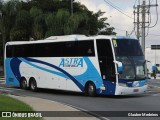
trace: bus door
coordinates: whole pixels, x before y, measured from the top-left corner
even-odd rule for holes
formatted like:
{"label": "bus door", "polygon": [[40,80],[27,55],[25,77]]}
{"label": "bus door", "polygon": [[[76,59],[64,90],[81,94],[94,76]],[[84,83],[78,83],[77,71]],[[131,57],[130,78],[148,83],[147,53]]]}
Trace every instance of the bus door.
{"label": "bus door", "polygon": [[104,39],[97,39],[97,47],[98,57],[99,65],[101,73],[101,76],[103,80],[108,81],[116,81],[115,74],[115,68],[113,60],[113,54],[111,45],[110,40]]}

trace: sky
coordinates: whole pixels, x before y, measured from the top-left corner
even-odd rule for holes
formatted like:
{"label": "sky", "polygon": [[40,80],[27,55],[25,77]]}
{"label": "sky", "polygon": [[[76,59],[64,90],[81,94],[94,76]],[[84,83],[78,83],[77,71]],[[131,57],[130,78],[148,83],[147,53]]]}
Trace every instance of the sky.
{"label": "sky", "polygon": [[[115,28],[115,33],[116,31],[117,35],[124,36],[126,35],[126,31],[127,31],[129,35],[132,31],[134,27],[134,23],[133,25],[134,20],[134,16],[133,11],[134,11],[133,7],[134,5],[137,6],[139,0],[75,0],[75,1],[85,5],[90,11],[96,12],[99,10],[100,10],[106,13],[102,16],[108,18],[106,22],[110,24],[110,26]],[[160,0],[157,0],[159,6],[158,7],[158,15],[159,19],[156,26],[152,28],[149,29],[149,32],[148,31],[148,29],[146,29],[146,33],[148,33],[148,36],[146,38],[146,47],[148,47],[152,44],[159,44],[160,46]],[[153,26],[156,22],[157,17],[156,12],[156,7],[152,7],[150,8],[151,18],[151,26]],[[112,3],[112,5],[113,5],[119,8],[124,14],[123,14],[111,6],[106,3],[105,1],[108,1]],[[151,2],[151,4],[156,4],[156,0],[150,0]],[[135,32],[132,32],[134,33],[130,36],[135,36]],[[149,4],[149,0],[146,0],[146,3]],[[142,1],[144,0],[140,0],[140,4],[142,4]],[[148,20],[148,15],[146,18],[147,22]],[[140,18],[141,20],[141,15]],[[124,15],[125,14],[127,15]]]}

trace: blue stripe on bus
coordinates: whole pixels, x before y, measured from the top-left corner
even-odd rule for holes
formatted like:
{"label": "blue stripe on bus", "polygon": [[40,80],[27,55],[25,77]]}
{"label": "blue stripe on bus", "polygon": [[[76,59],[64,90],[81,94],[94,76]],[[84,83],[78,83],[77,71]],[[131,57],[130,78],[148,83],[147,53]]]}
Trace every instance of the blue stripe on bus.
{"label": "blue stripe on bus", "polygon": [[[30,58],[20,58],[21,61],[22,59],[22,61],[27,63],[33,66],[34,65],[28,62],[27,61],[33,62],[38,63],[40,63],[51,67],[58,70],[58,71],[63,72],[61,73],[65,74],[63,75],[57,72],[55,73],[54,71],[54,74],[58,74],[61,76],[66,77],[64,75],[66,75],[66,76],[72,80],[73,80],[74,83],[79,87],[82,92],[84,92],[84,87],[81,85],[83,84],[81,84],[72,76],[68,73],[62,69],[56,66],[46,62],[34,59]],[[35,65],[34,66],[34,67],[45,70],[46,71],[47,70],[47,72],[51,72],[51,71],[48,70],[40,67]],[[26,61],[24,60],[28,60]],[[53,70],[52,72],[53,73]]]}
{"label": "blue stripe on bus", "polygon": [[13,58],[10,63],[10,65],[14,75],[16,76],[17,80],[20,80],[21,79],[21,75],[19,69],[19,67],[22,61],[21,61],[17,58]]}
{"label": "blue stripe on bus", "polygon": [[27,62],[29,61],[23,58],[20,58],[18,59],[34,67],[42,70],[50,73],[55,74],[62,77],[66,78],[70,78],[68,76],[62,73],[51,70],[41,67],[30,62]]}

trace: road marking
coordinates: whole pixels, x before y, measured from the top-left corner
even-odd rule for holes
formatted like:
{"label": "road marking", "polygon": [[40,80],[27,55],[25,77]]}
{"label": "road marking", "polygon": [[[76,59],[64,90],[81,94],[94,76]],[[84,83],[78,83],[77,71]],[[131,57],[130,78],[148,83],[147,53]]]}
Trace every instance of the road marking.
{"label": "road marking", "polygon": [[159,96],[160,94],[154,94],[151,96]]}
{"label": "road marking", "polygon": [[0,89],[7,90],[18,90],[19,91],[23,89],[12,88],[2,87],[1,87],[0,88]]}
{"label": "road marking", "polygon": [[150,90],[146,92],[151,93],[155,93],[156,92],[157,94],[157,91],[155,90]]}
{"label": "road marking", "polygon": [[13,90],[9,90],[5,89],[7,90],[2,89],[4,90],[0,89],[0,92],[7,92],[5,91],[10,92]]}
{"label": "road marking", "polygon": [[149,95],[154,96],[159,96],[160,94],[158,91],[154,90],[151,90],[147,91]]}

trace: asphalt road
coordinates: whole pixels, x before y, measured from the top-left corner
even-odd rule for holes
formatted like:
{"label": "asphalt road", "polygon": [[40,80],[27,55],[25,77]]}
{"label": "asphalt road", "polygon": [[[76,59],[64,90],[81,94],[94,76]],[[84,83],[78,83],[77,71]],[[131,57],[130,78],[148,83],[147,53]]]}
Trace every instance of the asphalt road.
{"label": "asphalt road", "polygon": [[[126,120],[135,120],[135,118],[131,117],[120,118],[114,117],[108,117],[104,116],[105,112],[99,112],[102,111],[160,111],[160,90],[156,89],[151,89],[145,94],[138,95],[118,96],[106,96],[88,97],[84,95],[84,94],[72,92],[59,91],[53,90],[40,89],[39,92],[34,93],[34,92],[23,90],[16,88],[5,88],[5,85],[1,84],[3,82],[0,82],[0,89],[4,89],[7,91],[11,92],[12,94],[30,96],[37,97],[60,102],[77,108],[82,110],[91,111],[91,112],[100,115],[98,116],[103,116],[108,119],[108,118],[112,120],[121,120],[119,119]],[[153,86],[154,85],[158,88],[160,85],[160,79],[159,81],[149,80],[149,82],[148,83]],[[160,117],[137,118],[136,116],[136,119],[141,120],[160,120]]]}

